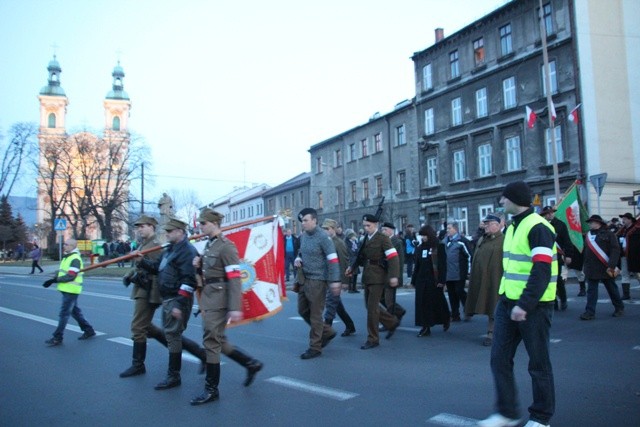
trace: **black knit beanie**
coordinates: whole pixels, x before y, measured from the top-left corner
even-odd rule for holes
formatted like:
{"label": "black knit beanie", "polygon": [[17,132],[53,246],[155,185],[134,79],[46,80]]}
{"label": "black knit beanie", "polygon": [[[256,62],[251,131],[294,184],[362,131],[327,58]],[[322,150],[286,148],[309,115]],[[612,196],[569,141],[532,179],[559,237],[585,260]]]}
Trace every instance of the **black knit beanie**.
{"label": "black knit beanie", "polygon": [[518,206],[529,207],[532,201],[532,193],[530,188],[525,182],[521,181],[517,181],[508,184],[503,191],[502,196],[510,200]]}

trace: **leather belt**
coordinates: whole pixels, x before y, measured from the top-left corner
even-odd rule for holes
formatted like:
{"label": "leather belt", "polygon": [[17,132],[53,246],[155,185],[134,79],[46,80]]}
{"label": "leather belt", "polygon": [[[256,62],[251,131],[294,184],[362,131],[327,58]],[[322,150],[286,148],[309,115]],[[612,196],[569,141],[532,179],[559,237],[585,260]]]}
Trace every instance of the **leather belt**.
{"label": "leather belt", "polygon": [[226,278],[222,277],[212,277],[210,278],[206,278],[204,281],[205,284],[219,283],[223,283],[226,282]]}
{"label": "leather belt", "polygon": [[374,260],[370,260],[371,259],[367,260],[367,262],[368,265],[374,265],[384,267],[386,263],[386,259]]}

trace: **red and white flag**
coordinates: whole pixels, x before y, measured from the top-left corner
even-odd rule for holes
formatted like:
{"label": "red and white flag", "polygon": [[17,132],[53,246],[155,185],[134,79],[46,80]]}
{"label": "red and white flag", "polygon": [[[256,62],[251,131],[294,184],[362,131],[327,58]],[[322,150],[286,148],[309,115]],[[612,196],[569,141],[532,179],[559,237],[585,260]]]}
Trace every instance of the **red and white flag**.
{"label": "red and white flag", "polygon": [[549,106],[550,115],[551,121],[555,122],[557,116],[556,113],[555,107],[553,102],[551,102]]}
{"label": "red and white flag", "polygon": [[569,114],[568,117],[569,121],[570,121],[577,125],[579,121],[579,117],[578,110],[581,105],[582,104],[578,104]]}
{"label": "red and white flag", "polygon": [[528,106],[526,106],[526,114],[527,126],[530,130],[531,129],[533,128],[537,117],[536,113]]}

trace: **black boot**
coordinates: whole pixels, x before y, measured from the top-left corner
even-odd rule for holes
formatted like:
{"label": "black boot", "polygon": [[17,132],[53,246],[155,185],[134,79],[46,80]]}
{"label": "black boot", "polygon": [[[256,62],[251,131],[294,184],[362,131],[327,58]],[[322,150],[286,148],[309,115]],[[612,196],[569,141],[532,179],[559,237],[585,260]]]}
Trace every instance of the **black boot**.
{"label": "black boot", "polygon": [[122,372],[119,376],[123,378],[140,375],[145,373],[146,371],[144,363],[146,356],[146,352],[147,346],[146,342],[133,342],[133,349],[132,364],[129,368]]}
{"label": "black boot", "polygon": [[167,376],[165,380],[154,387],[157,390],[164,390],[176,387],[181,385],[181,378],[180,374],[182,357],[181,353],[169,353],[169,366]]}
{"label": "black boot", "polygon": [[227,356],[236,362],[243,366],[247,369],[247,376],[244,383],[244,386],[247,387],[252,384],[256,374],[262,369],[263,365],[260,361],[252,358],[236,348]]}
{"label": "black boot", "polygon": [[580,289],[578,294],[576,295],[579,296],[586,296],[586,288],[585,283],[586,282],[583,281],[579,282]]}
{"label": "black boot", "polygon": [[622,283],[622,287],[623,293],[622,300],[629,300],[631,299],[630,294],[630,283]]}
{"label": "black boot", "polygon": [[220,363],[207,363],[206,368],[205,389],[203,393],[190,401],[190,404],[195,406],[218,400],[219,396],[218,386],[220,377]]}
{"label": "black boot", "polygon": [[188,352],[197,358],[201,361],[199,373],[202,374],[205,372],[206,366],[206,351],[195,342],[183,336],[182,339],[182,347]]}

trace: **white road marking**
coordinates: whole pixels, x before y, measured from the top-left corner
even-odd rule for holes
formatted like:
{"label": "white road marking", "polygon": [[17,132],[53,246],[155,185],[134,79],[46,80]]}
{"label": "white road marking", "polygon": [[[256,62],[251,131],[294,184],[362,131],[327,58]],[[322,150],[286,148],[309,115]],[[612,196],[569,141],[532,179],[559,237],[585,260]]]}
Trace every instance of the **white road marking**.
{"label": "white road marking", "polygon": [[640,346],[635,346],[631,349],[640,351]]}
{"label": "white road marking", "polygon": [[[110,299],[130,301],[130,297],[126,296],[121,296],[117,295],[94,292],[83,290],[82,295],[86,295]],[[34,288],[41,288],[41,285],[34,285],[19,283],[3,282],[2,285],[7,285],[23,287]],[[57,292],[56,288],[52,286],[52,287],[47,289],[47,291],[55,291]]]}
{"label": "white road marking", "polygon": [[322,386],[284,376],[275,376],[267,379],[266,381],[281,385],[290,388],[341,401],[349,400],[358,396],[358,394],[332,388]]}
{"label": "white road marking", "polygon": [[[18,311],[10,309],[4,307],[0,307],[0,312],[18,317],[20,317],[53,326],[58,326],[58,321]],[[80,333],[84,332],[77,326],[67,324],[66,329],[75,332]],[[95,331],[97,336],[105,335],[104,332]]]}
{"label": "white road marking", "polygon": [[427,422],[444,426],[455,426],[457,427],[476,426],[479,420],[459,416],[451,414],[445,413],[441,413],[427,420]]}

